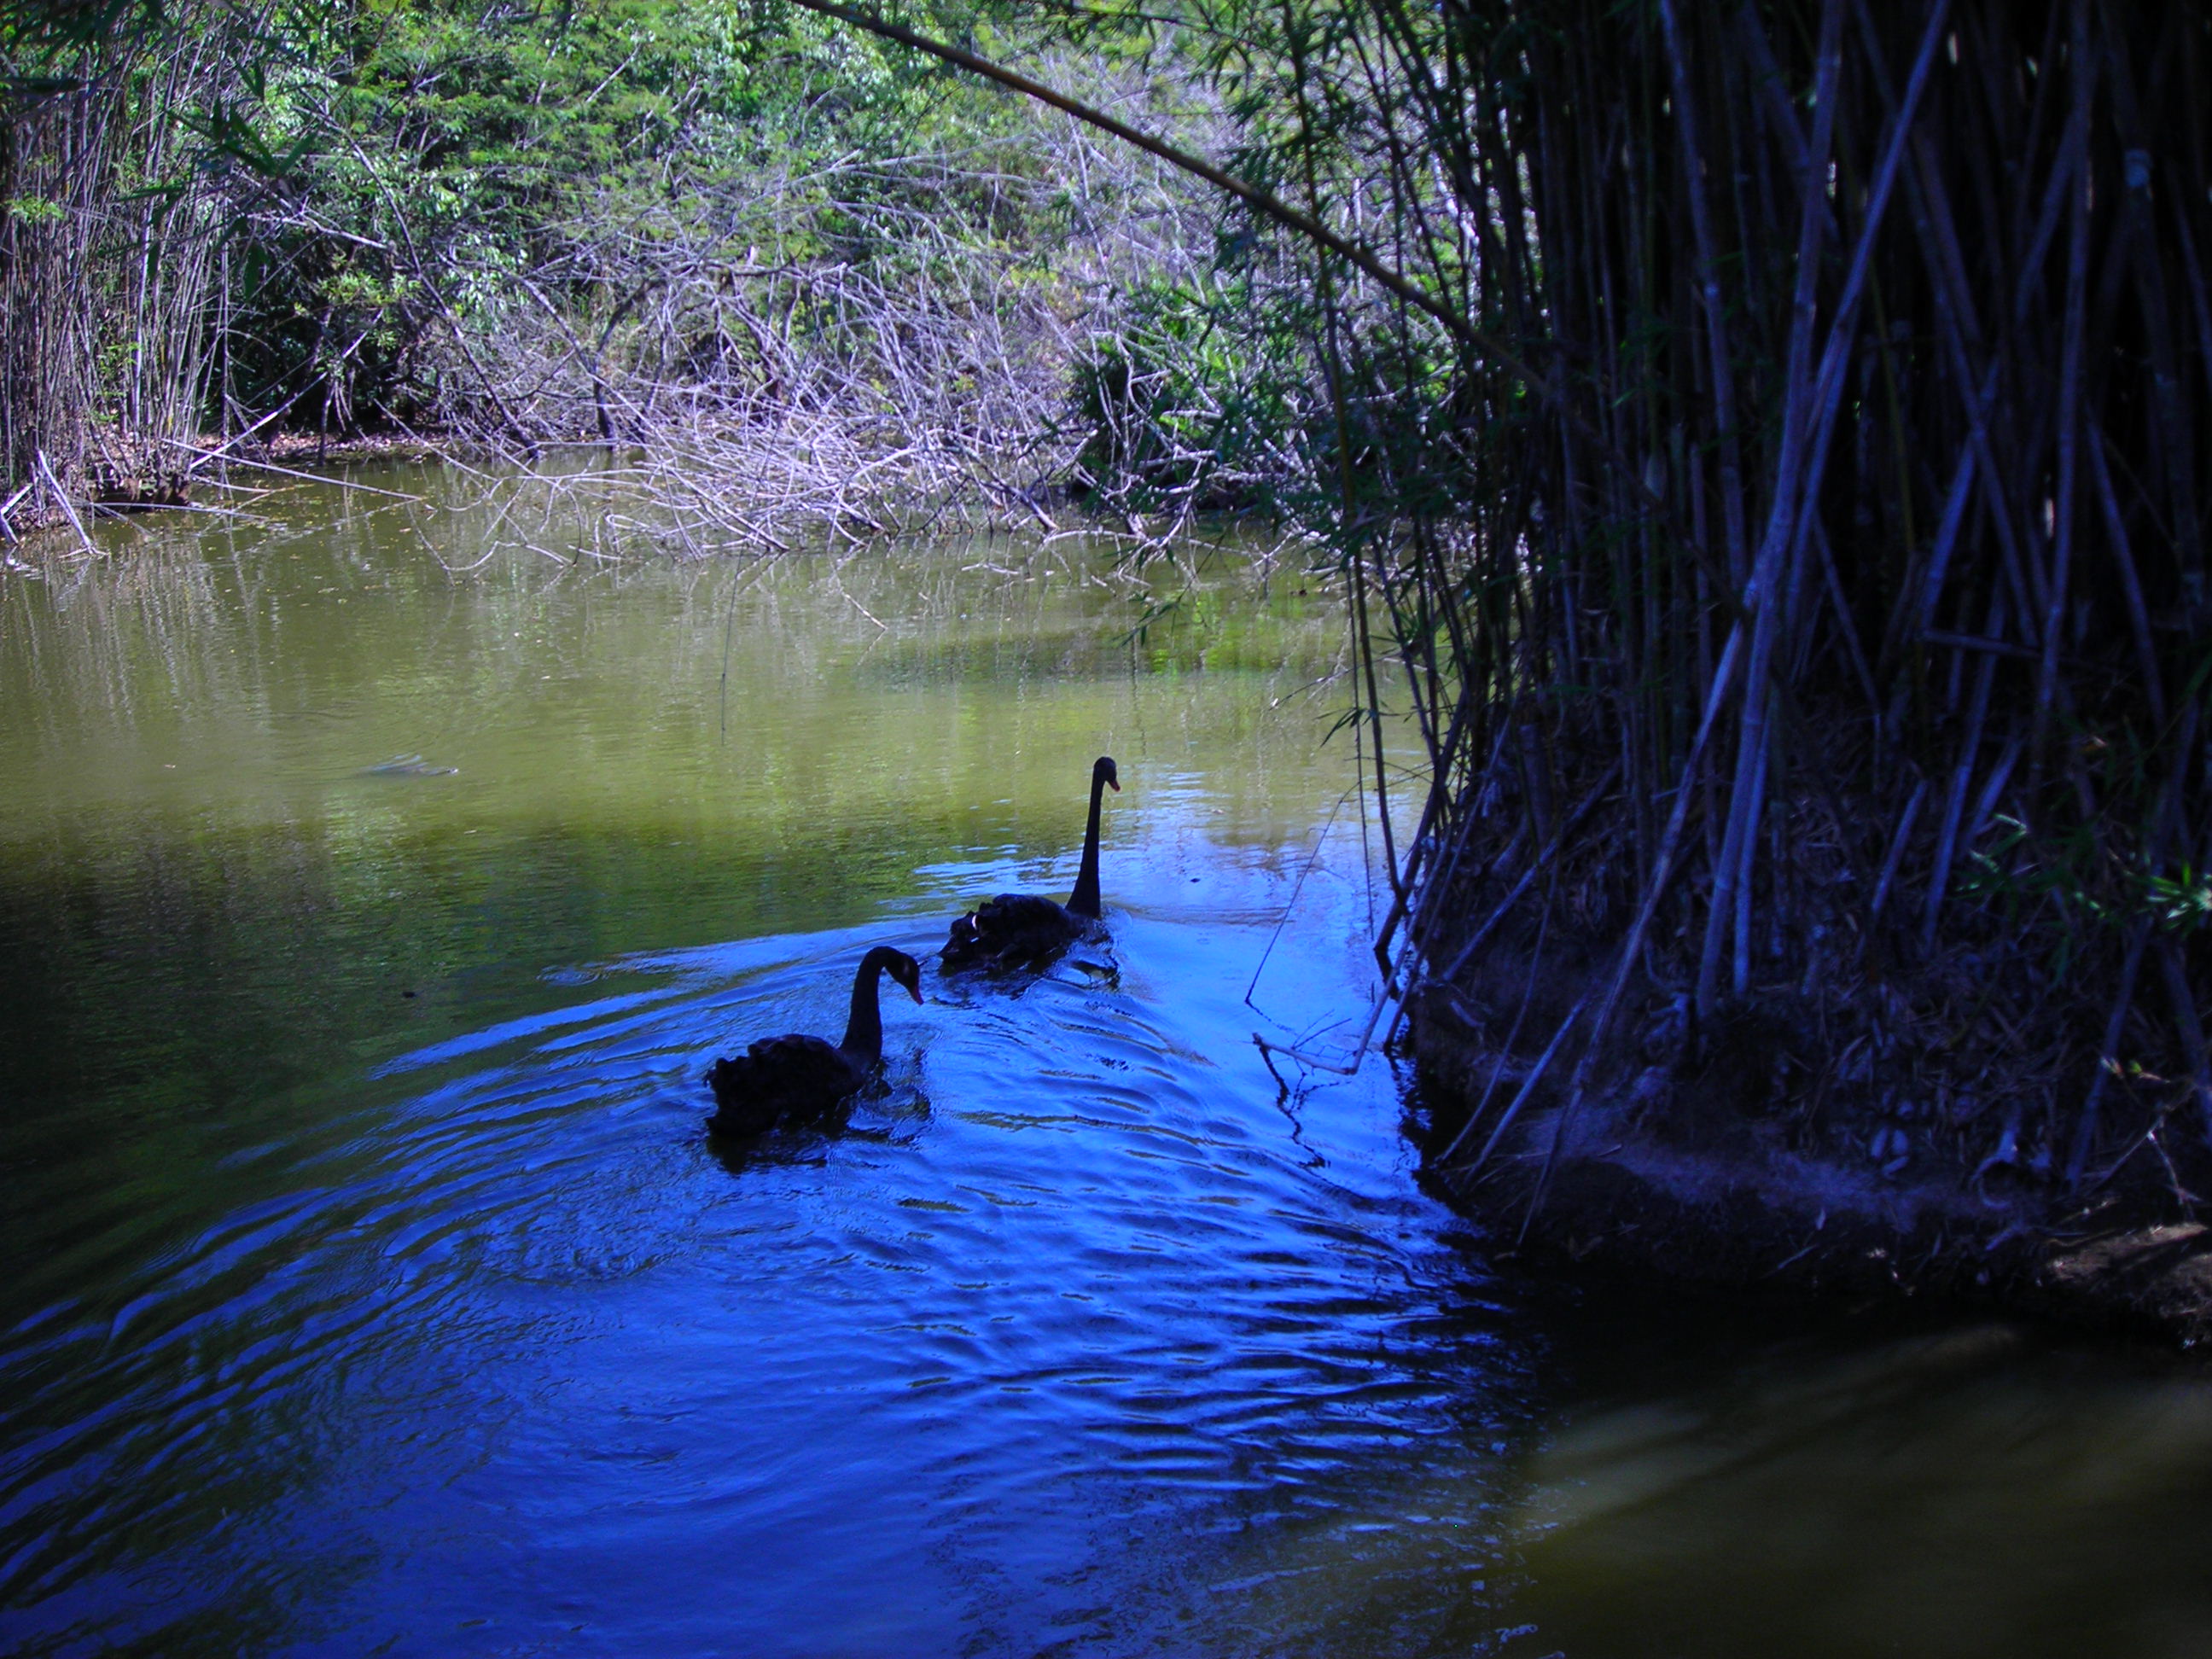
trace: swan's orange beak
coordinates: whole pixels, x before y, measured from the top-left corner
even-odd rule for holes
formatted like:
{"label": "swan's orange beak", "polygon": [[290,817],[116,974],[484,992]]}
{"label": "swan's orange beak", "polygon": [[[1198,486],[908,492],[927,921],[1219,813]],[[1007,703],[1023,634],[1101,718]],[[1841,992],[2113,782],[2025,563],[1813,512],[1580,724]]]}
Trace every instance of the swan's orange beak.
{"label": "swan's orange beak", "polygon": [[918,1005],[921,1004],[924,1000],[918,983],[907,987],[914,1001]]}
{"label": "swan's orange beak", "polygon": [[1121,793],[1121,787],[1117,781],[1110,778],[1107,780],[1109,787],[1115,793]]}

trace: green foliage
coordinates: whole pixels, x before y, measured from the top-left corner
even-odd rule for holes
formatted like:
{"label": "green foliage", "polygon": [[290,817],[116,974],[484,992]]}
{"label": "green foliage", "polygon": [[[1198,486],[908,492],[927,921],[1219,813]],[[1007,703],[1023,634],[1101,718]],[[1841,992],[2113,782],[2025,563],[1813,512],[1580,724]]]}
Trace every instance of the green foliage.
{"label": "green foliage", "polygon": [[2200,874],[2185,861],[2172,875],[2154,874],[2146,878],[2144,896],[2146,910],[2163,930],[2178,934],[2198,932],[2212,922],[2212,875]]}
{"label": "green foliage", "polygon": [[1112,335],[1102,335],[1078,369],[1073,414],[1088,434],[1079,462],[1079,483],[1127,507],[1265,508],[1327,529],[1346,508],[1389,516],[1412,507],[1448,517],[1458,475],[1450,465],[1449,367],[1433,338],[1395,331],[1378,313],[1346,307],[1334,317],[1334,337],[1349,393],[1340,403],[1329,397],[1331,320],[1313,283],[1311,264],[1272,240],[1243,230],[1223,237],[1212,268],[1199,276],[1143,282],[1122,296]]}
{"label": "green foliage", "polygon": [[2044,929],[2051,941],[2046,967],[2055,982],[2082,956],[2091,930],[2117,929],[2147,921],[2163,933],[2186,937],[2212,925],[2212,876],[2199,872],[2186,860],[2165,872],[2146,868],[2119,853],[2110,832],[2080,825],[2062,833],[2038,836],[2018,817],[1998,813],[1993,820],[1999,832],[1988,848],[1968,853],[1958,882],[1961,895],[2000,911],[2008,933],[2020,931],[2039,908],[2048,908],[2051,921]]}
{"label": "green foliage", "polygon": [[1152,280],[1127,294],[1115,333],[1097,337],[1091,356],[1078,366],[1073,412],[1087,435],[1078,461],[1078,477],[1086,489],[1141,507],[1184,501],[1204,509],[1255,505],[1283,483],[1285,462],[1320,411],[1311,393],[1309,354],[1279,293],[1270,303],[1251,279],[1218,272],[1201,281]]}
{"label": "green foliage", "polygon": [[160,31],[168,14],[162,0],[0,0],[0,94],[21,99],[41,99],[72,90],[83,83],[80,70],[86,61]]}
{"label": "green foliage", "polygon": [[[740,264],[748,248],[774,245],[783,260],[927,258],[927,238],[889,239],[886,216],[854,208],[891,207],[925,226],[957,220],[1001,241],[1015,274],[1047,270],[1056,237],[1007,179],[1036,175],[1018,106],[937,67],[775,0],[568,0],[465,7],[447,0],[367,0],[335,9],[303,3],[274,13],[258,37],[264,58],[239,99],[205,114],[197,129],[255,204],[234,364],[234,394],[250,408],[269,408],[299,392],[302,377],[342,375],[323,392],[329,408],[404,414],[429,393],[412,348],[438,332],[441,313],[495,320],[525,271],[549,272],[582,313],[612,314],[657,248],[721,246]],[[988,21],[975,7],[911,8],[917,26],[969,35]],[[960,157],[933,173],[905,163],[935,150]]]}
{"label": "green foliage", "polygon": [[[137,139],[115,155],[113,191],[148,222],[221,227],[209,422],[232,430],[268,416],[322,430],[461,418],[495,430],[576,437],[579,401],[608,436],[609,380],[731,395],[795,396],[787,363],[771,366],[763,319],[786,356],[838,365],[813,393],[892,421],[914,411],[894,381],[920,372],[946,398],[971,398],[977,436],[1046,425],[1054,410],[1010,417],[1007,385],[1048,386],[1091,319],[1098,349],[1076,377],[1094,483],[1121,500],[1224,507],[1275,504],[1300,457],[1330,453],[1336,441],[1314,368],[1318,309],[1275,246],[1233,226],[1210,273],[1179,256],[1166,276],[1134,250],[1150,233],[1115,218],[1145,173],[1064,174],[1065,120],[936,61],[777,0],[284,0],[250,9],[232,0],[178,0],[165,9],[123,9],[73,48],[121,91]],[[1185,84],[1179,49],[1094,17],[1077,26],[995,0],[911,0],[900,21],[1003,59],[1081,37],[1087,64],[1127,72],[1117,94]],[[131,347],[98,359],[110,380],[144,356]],[[560,419],[524,408],[535,377]],[[30,195],[16,216],[59,210]],[[955,316],[977,343],[964,361]]]}

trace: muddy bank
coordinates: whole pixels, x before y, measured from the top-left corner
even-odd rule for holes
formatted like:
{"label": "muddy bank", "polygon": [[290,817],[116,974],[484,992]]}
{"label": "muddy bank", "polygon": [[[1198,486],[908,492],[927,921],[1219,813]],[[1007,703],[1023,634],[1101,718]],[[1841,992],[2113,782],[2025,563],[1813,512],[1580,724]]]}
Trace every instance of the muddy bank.
{"label": "muddy bank", "polygon": [[1419,1002],[1410,1030],[1419,1076],[1428,1182],[1532,1266],[1644,1277],[1706,1290],[1945,1301],[2039,1316],[2192,1348],[2212,1340],[2212,1227],[2160,1214],[2134,1194],[2107,1189],[2065,1202],[2005,1179],[2008,1173],[1937,1167],[1916,1170],[1801,1149],[1754,1120],[1724,1136],[1685,1134],[1671,1115],[1642,1112],[1633,1090],[1585,1098],[1571,1123],[1562,1123],[1562,1103],[1540,1089],[1498,1133],[1497,1109],[1464,1136],[1469,1109],[1485,1093],[1510,1100],[1517,1079],[1493,1082],[1496,1057],[1441,998]]}

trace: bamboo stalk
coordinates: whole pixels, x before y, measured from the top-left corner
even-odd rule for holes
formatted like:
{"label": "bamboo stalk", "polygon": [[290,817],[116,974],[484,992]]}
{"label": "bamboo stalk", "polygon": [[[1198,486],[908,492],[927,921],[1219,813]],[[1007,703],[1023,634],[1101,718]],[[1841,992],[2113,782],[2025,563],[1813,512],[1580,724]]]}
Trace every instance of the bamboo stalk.
{"label": "bamboo stalk", "polygon": [[2088,27],[2086,0],[2073,0],[2074,110],[2067,138],[2078,185],[2071,190],[2066,296],[2059,383],[2057,474],[2051,559],[2029,746],[2039,769],[2057,698],[2058,678],[2058,648],[2069,590],[2074,535],[2087,319],[2090,180],[2087,156],[2094,82],[2081,67],[2088,63]]}
{"label": "bamboo stalk", "polygon": [[[1500,1115],[1485,1144],[1466,1166],[1462,1179],[1470,1179],[1482,1169],[1545,1075],[1552,1061],[1587,1004],[1587,998],[1577,1001],[1557,1029],[1510,1103]],[[1456,1138],[1449,1150],[1456,1150]]]}
{"label": "bamboo stalk", "polygon": [[2101,434],[2093,427],[2089,434],[2088,449],[2101,507],[2121,581],[2139,671],[2154,721],[2163,726],[2166,720],[2166,702],[2161,676],[2132,544],[2112,483]]}
{"label": "bamboo stalk", "polygon": [[2118,1066],[2121,1036],[2133,1006],[2136,980],[2150,930],[2147,918],[2132,925],[2124,952],[2118,989],[2114,995],[2094,1060],[2090,1083],[2079,1108],[2064,1176],[2069,1188],[2078,1187],[2095,1142],[2102,1100],[2109,1079]]}
{"label": "bamboo stalk", "polygon": [[2209,1144],[2212,1144],[2212,1051],[2209,1051],[2202,1019],[2180,951],[2170,937],[2160,936],[2156,941],[2156,955],[2182,1045],[2202,1129]]}
{"label": "bamboo stalk", "polygon": [[1741,460],[1739,450],[1733,364],[1725,307],[1719,281],[1707,185],[1707,172],[1698,139],[1696,107],[1673,0],[1662,0],[1659,7],[1678,111],[1675,123],[1684,153],[1685,185],[1697,256],[1697,287],[1704,316],[1719,463],[1723,518],[1729,574],[1739,585],[1747,578],[1749,563]]}
{"label": "bamboo stalk", "polygon": [[56,479],[43,450],[34,452],[37,473],[56,507],[70,525],[86,554],[94,557],[100,556],[100,550],[89,536],[69,496]]}

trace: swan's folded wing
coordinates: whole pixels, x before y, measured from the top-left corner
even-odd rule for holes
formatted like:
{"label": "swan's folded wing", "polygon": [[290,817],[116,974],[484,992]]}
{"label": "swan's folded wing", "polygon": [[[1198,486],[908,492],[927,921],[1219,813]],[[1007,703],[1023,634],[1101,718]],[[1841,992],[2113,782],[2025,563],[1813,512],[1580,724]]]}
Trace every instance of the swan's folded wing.
{"label": "swan's folded wing", "polygon": [[942,957],[948,968],[957,968],[982,963],[1003,965],[1037,962],[1060,950],[1081,933],[1081,923],[1055,901],[1032,895],[1006,894],[991,898],[968,916],[956,919]]}
{"label": "swan's folded wing", "polygon": [[773,1081],[794,1092],[814,1093],[828,1091],[839,1094],[850,1091],[856,1081],[854,1068],[846,1056],[828,1040],[816,1036],[794,1034],[761,1040],[750,1045],[745,1058],[756,1077],[764,1083]]}
{"label": "swan's folded wing", "polygon": [[1070,932],[1070,914],[1056,901],[1034,895],[1009,894],[994,896],[975,912],[977,931],[987,937],[997,934],[1042,934]]}
{"label": "swan's folded wing", "polygon": [[819,1036],[796,1034],[755,1041],[744,1056],[718,1060],[707,1075],[719,1109],[712,1123],[720,1130],[746,1133],[760,1132],[787,1117],[803,1117],[824,1112],[860,1085],[864,1074],[836,1047]]}

